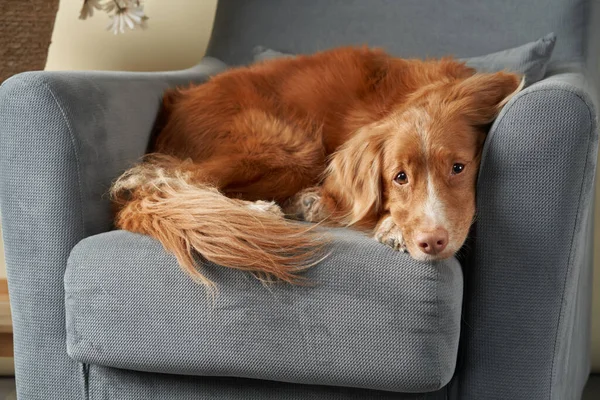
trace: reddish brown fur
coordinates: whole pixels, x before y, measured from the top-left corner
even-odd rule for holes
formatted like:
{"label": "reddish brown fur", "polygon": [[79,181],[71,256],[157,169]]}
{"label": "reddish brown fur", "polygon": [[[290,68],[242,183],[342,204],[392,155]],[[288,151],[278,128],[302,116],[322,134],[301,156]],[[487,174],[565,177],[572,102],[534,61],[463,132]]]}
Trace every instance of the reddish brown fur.
{"label": "reddish brown fur", "polygon": [[[218,190],[228,197],[247,201],[272,200],[284,206],[284,210],[312,221],[325,219],[332,224],[352,226],[374,232],[389,215],[402,232],[411,256],[418,252],[411,235],[427,228],[428,220],[417,210],[427,195],[427,179],[432,181],[446,210],[451,247],[440,258],[452,255],[464,242],[474,214],[475,182],[486,125],[492,121],[507,98],[519,88],[520,77],[508,73],[480,74],[453,59],[423,61],[392,58],[380,50],[341,48],[308,56],[281,59],[225,72],[198,86],[167,92],[165,99],[166,124],[153,145],[153,151],[174,157],[162,162],[147,162],[118,181],[112,193],[122,209],[116,220],[119,227],[154,236],[176,255],[189,273],[204,281],[202,275],[193,268],[193,251],[198,252],[211,261],[289,281],[294,281],[297,269],[313,263],[319,246],[315,238],[301,234],[305,228],[283,220],[279,215],[249,211],[246,203],[235,203],[222,196],[220,213],[204,215],[202,202],[186,207],[187,202]],[[168,175],[182,179],[188,195],[180,195],[176,182],[156,184],[155,171],[160,168]],[[393,179],[401,169],[410,175],[410,185],[398,185]],[[465,162],[465,173],[454,176],[449,173],[453,163]],[[233,232],[223,228],[234,213],[239,228]],[[309,211],[302,203],[309,192],[316,200]],[[198,220],[210,218],[210,226],[201,225]],[[185,179],[173,171],[186,170]],[[187,215],[176,208],[190,209]],[[166,194],[164,187],[176,187]],[[203,242],[211,242],[213,247],[207,248]],[[232,260],[236,252],[243,257]],[[205,201],[216,201],[212,195]]]}

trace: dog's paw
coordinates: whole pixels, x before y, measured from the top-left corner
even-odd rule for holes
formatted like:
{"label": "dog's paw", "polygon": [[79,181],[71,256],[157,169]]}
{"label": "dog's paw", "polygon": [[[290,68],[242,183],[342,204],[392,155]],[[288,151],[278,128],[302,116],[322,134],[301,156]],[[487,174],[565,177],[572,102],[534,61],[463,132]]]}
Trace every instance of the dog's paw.
{"label": "dog's paw", "polygon": [[248,204],[248,208],[259,211],[273,214],[277,216],[283,217],[284,214],[280,206],[273,202],[258,200],[259,201],[252,202]]}
{"label": "dog's paw", "polygon": [[289,201],[284,208],[284,212],[289,218],[311,222],[320,222],[327,218],[326,210],[321,201],[320,188],[311,188],[298,193],[291,199]]}
{"label": "dog's paw", "polygon": [[375,239],[379,242],[388,246],[397,251],[407,252],[406,244],[403,237],[402,233],[397,225],[393,221],[392,217],[388,217],[381,221],[375,233]]}

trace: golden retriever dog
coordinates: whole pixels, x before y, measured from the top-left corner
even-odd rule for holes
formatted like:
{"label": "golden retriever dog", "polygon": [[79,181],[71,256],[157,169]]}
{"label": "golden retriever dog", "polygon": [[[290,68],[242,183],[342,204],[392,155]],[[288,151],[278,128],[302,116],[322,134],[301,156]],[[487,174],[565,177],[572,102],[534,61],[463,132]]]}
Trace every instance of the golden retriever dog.
{"label": "golden retriever dog", "polygon": [[211,287],[213,283],[198,270],[195,256],[225,266],[252,272],[260,278],[297,283],[301,278],[300,272],[321,260],[327,236],[292,219],[359,229],[397,250],[406,250],[417,260],[430,261],[452,257],[465,242],[475,213],[475,189],[482,148],[487,130],[505,103],[522,88],[522,77],[509,72],[479,73],[452,58],[425,61],[394,58],[379,49],[345,47],[306,56],[273,60],[224,72],[199,85],[165,92],[161,128],[151,143],[152,154],[122,175],[111,188],[118,228],[152,236],[177,257],[181,267],[194,279]]}

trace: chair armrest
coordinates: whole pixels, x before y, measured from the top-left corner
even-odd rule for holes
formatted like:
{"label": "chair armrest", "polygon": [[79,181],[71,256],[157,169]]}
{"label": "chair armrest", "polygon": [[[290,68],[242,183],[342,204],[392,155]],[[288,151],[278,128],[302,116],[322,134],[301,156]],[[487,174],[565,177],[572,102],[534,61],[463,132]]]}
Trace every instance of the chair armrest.
{"label": "chair armrest", "polygon": [[592,259],[591,222],[598,141],[595,109],[583,75],[576,73],[560,73],[524,89],[506,105],[492,127],[485,145],[478,184],[478,221],[474,230],[473,249],[466,263],[466,285],[463,333],[458,373],[453,383],[454,398],[465,399],[499,398],[512,399],[556,399],[579,398],[589,370],[589,330]]}
{"label": "chair armrest", "polygon": [[185,71],[164,73],[80,72],[35,72],[20,74],[6,81],[0,89],[0,202],[14,333],[16,378],[19,398],[36,399],[50,398],[71,399],[80,398],[83,369],[66,354],[63,277],[68,257],[73,246],[85,237],[109,230],[111,226],[110,206],[105,194],[111,182],[116,176],[144,153],[164,89],[170,86],[199,82],[224,69],[224,65],[213,59],[205,59],[199,66]]}

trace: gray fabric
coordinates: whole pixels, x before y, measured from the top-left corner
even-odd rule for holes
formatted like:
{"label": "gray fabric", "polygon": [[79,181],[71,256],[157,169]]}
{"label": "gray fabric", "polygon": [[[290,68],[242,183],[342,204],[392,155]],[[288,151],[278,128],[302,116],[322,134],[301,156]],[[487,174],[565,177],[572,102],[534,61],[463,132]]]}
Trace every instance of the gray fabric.
{"label": "gray fabric", "polygon": [[525,84],[530,85],[541,80],[544,76],[554,49],[556,41],[556,35],[552,33],[543,37],[536,41],[528,43],[518,47],[497,52],[482,56],[463,59],[467,65],[476,69],[481,72],[495,72],[503,70],[507,70],[524,74],[525,78]]}
{"label": "gray fabric", "polygon": [[31,72],[19,75],[5,81],[0,90],[0,199],[4,243],[13,320],[17,392],[20,399],[59,399],[64,400],[82,398],[81,366],[66,355],[66,344],[63,278],[68,256],[73,246],[84,237],[106,231],[111,227],[109,203],[104,194],[112,179],[144,153],[163,90],[171,85],[204,80],[208,74],[223,69],[215,60],[187,71],[168,73]]}
{"label": "gray fabric", "polygon": [[259,45],[253,48],[253,62],[258,63],[256,62],[261,62],[281,58],[293,57],[296,55],[282,52]]}
{"label": "gray fabric", "polygon": [[587,71],[587,77],[591,84],[593,92],[593,99],[596,105],[600,104],[599,100],[600,88],[600,4],[600,0],[591,0],[586,8],[586,12],[588,15],[587,32],[584,43],[586,52],[585,67]]}
{"label": "gray fabric", "polygon": [[462,271],[459,263],[453,259],[437,263],[418,263],[406,254],[397,253],[356,231],[337,229],[329,258],[305,274],[313,284],[307,287],[276,285],[268,287],[241,272],[213,265],[206,266],[207,275],[219,286],[219,295],[211,302],[204,289],[193,282],[181,271],[174,257],[166,253],[158,242],[146,236],[118,230],[84,239],[72,250],[65,277],[68,355],[81,362],[142,371],[205,376],[229,376],[321,385],[345,386],[404,392],[428,392],[442,388],[452,377],[457,356],[462,298]]}
{"label": "gray fabric", "polygon": [[[525,84],[530,85],[537,82],[543,78],[551,58],[556,41],[556,35],[551,33],[535,41],[528,43],[518,47],[505,50],[482,56],[463,59],[460,61],[465,61],[467,65],[472,67],[481,72],[495,72],[506,70],[521,73],[525,78]],[[253,51],[254,57],[254,62],[260,62],[285,57],[292,57],[293,55],[281,52],[261,46],[256,46]]]}
{"label": "gray fabric", "polygon": [[586,59],[585,60],[587,68],[592,74],[597,75],[597,72],[600,68],[600,1],[596,0],[587,1],[586,9],[585,11],[588,15],[588,21],[586,25],[586,33],[584,42]]}
{"label": "gray fabric", "polygon": [[492,128],[485,146],[478,186],[478,217],[472,256],[468,263],[461,354],[457,377],[452,386],[455,399],[579,399],[589,370],[589,321],[591,286],[589,280],[591,266],[589,229],[598,141],[595,110],[586,91],[588,86],[579,73],[556,75],[533,85],[516,96],[506,105]]}
{"label": "gray fabric", "polygon": [[461,58],[477,56],[515,47],[553,31],[559,38],[555,51],[555,59],[561,61],[579,61],[583,58],[588,15],[586,5],[592,0],[451,0],[447,1],[425,0],[302,0],[246,0],[242,2],[234,0],[220,0],[218,6],[208,53],[230,64],[247,64],[253,60],[248,51],[258,44],[292,54],[309,54],[339,45],[364,44],[383,47],[391,53],[403,57],[435,57],[451,55]]}
{"label": "gray fabric", "polygon": [[270,381],[235,378],[201,377],[170,375],[130,371],[91,365],[89,369],[88,379],[89,383],[89,400],[106,400],[110,399],[127,400],[214,400],[255,400],[259,399],[272,400],[304,400],[308,399],[333,400],[446,400],[446,393],[445,389],[435,392],[419,394],[406,394],[350,388],[327,386],[305,385],[285,383]]}

